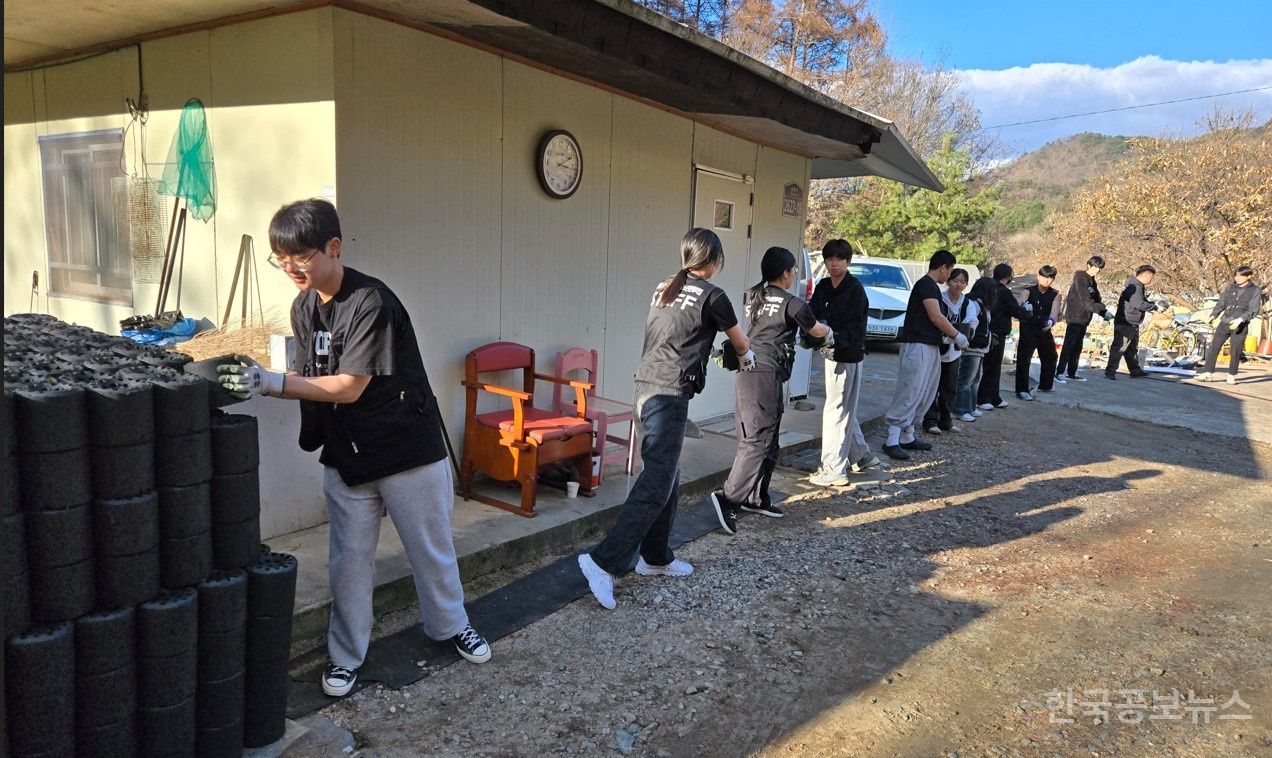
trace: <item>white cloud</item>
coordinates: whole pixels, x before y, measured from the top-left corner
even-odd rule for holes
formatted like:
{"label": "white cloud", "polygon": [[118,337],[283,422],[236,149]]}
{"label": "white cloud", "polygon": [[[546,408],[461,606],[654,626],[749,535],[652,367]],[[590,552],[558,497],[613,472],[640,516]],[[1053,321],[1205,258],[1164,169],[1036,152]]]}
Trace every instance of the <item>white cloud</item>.
{"label": "white cloud", "polygon": [[[1165,60],[1156,56],[1147,56],[1107,69],[1078,64],[1041,63],[1001,70],[961,70],[957,72],[970,96],[981,110],[982,124],[989,126],[1221,93],[1272,85],[1272,59],[1221,62]],[[1272,118],[1272,89],[1256,92],[1005,128],[996,132],[1010,153],[1025,152],[1062,137],[1087,130],[1108,134],[1161,136],[1195,133],[1197,124],[1217,103],[1227,108],[1253,110],[1259,122]]]}

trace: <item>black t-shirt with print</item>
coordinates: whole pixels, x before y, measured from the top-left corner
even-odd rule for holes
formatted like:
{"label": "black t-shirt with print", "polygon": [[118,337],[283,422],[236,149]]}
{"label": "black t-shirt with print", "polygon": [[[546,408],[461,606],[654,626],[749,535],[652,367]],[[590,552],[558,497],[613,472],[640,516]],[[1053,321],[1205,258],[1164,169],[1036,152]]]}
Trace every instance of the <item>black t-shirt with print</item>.
{"label": "black t-shirt with print", "polygon": [[943,334],[931,320],[924,305],[924,300],[933,299],[945,310],[944,304],[939,286],[931,276],[924,275],[915,285],[910,294],[903,326],[898,336],[898,342],[905,342],[940,345]]}
{"label": "black t-shirt with print", "polygon": [[655,290],[647,318],[642,356],[635,377],[636,382],[673,391],[691,397],[704,389],[708,362],[715,334],[735,326],[737,321],[732,305],[724,291],[706,280],[690,274],[678,296],[669,306],[658,306],[658,298],[666,284],[660,284]]}
{"label": "black t-shirt with print", "polygon": [[424,368],[409,315],[394,293],[380,281],[346,266],[340,291],[329,301],[322,304],[314,291],[299,294],[292,305],[291,322],[297,342],[296,365],[292,368],[305,376],[348,375],[372,377],[357,402],[346,404],[302,401],[301,448],[312,451],[322,446],[321,463],[336,468],[347,485],[355,486],[446,458],[437,404]]}
{"label": "black t-shirt with print", "polygon": [[806,332],[816,325],[817,321],[808,303],[779,287],[770,284],[766,286],[760,297],[749,296],[746,305],[746,317],[749,323],[748,334],[752,349],[756,356],[756,370],[776,372],[783,381],[790,377],[794,356],[794,343],[797,330],[802,329]]}

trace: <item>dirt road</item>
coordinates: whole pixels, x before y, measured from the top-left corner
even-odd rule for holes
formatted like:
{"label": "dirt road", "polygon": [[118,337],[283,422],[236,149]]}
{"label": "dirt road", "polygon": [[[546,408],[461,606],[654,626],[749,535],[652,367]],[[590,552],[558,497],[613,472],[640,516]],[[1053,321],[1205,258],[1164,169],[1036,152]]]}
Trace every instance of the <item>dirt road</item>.
{"label": "dirt road", "polygon": [[[737,537],[712,534],[678,551],[698,569],[687,579],[626,578],[619,584],[617,611],[604,611],[588,598],[499,642],[488,665],[453,664],[399,693],[373,687],[321,714],[352,732],[356,754],[542,755],[547,753],[659,755],[1270,755],[1272,743],[1272,447],[1037,403],[989,413],[960,434],[932,438],[938,449],[894,470],[896,484],[885,493],[812,491],[794,476],[773,483],[792,494],[784,520],[747,517]],[[338,742],[309,739],[295,745],[297,755],[339,753]]]}

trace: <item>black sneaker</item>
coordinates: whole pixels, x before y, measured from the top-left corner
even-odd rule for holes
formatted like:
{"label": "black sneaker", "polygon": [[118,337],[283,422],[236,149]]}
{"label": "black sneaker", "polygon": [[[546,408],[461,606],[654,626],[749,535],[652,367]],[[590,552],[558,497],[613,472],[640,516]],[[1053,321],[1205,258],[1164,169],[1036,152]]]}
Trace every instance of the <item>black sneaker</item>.
{"label": "black sneaker", "polygon": [[755,513],[774,518],[780,518],[785,515],[782,509],[770,503],[762,503],[758,505],[742,504],[741,509],[748,512]]}
{"label": "black sneaker", "polygon": [[885,445],[882,447],[882,451],[888,456],[897,460],[910,460],[909,454],[905,452],[901,445]]}
{"label": "black sneaker", "polygon": [[322,683],[322,688],[325,694],[332,697],[342,697],[348,694],[356,682],[358,670],[329,664],[323,676]]}
{"label": "black sneaker", "polygon": [[900,447],[905,450],[928,451],[933,449],[932,445],[928,442],[917,439],[907,442],[900,443]]}
{"label": "black sneaker", "polygon": [[469,624],[461,632],[451,638],[458,652],[468,661],[479,664],[491,660],[491,648],[483,636]]}
{"label": "black sneaker", "polygon": [[1141,370],[1128,374],[1132,378],[1141,378],[1149,376],[1149,372]]}
{"label": "black sneaker", "polygon": [[1111,380],[1116,380],[1116,375],[1111,373],[1106,372],[1104,375],[1106,379]]}
{"label": "black sneaker", "polygon": [[721,490],[711,492],[711,500],[719,522],[723,531],[730,536],[737,533],[738,508],[724,498]]}

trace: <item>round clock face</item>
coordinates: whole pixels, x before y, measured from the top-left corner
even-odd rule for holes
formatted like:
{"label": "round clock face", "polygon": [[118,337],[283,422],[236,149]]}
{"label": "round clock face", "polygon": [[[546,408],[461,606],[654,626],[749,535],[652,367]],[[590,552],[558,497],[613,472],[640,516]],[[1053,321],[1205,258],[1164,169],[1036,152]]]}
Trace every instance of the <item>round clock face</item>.
{"label": "round clock face", "polygon": [[581,150],[577,141],[570,133],[562,130],[555,130],[545,135],[539,146],[537,172],[544,190],[552,197],[562,199],[571,196],[577,189],[581,181],[582,171],[582,159]]}

